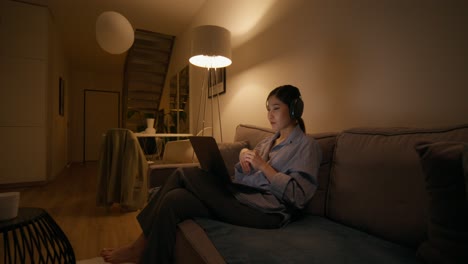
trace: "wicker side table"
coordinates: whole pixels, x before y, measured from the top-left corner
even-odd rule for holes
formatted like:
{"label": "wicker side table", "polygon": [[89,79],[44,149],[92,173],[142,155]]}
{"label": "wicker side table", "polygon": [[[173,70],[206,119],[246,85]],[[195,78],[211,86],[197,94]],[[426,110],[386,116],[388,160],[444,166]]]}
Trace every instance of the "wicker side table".
{"label": "wicker side table", "polygon": [[3,250],[0,250],[0,258],[5,264],[10,263],[76,263],[74,252],[72,247],[67,237],[51,216],[43,209],[37,208],[19,208],[17,217],[13,219],[5,221],[0,221],[0,229],[3,239],[0,243]]}

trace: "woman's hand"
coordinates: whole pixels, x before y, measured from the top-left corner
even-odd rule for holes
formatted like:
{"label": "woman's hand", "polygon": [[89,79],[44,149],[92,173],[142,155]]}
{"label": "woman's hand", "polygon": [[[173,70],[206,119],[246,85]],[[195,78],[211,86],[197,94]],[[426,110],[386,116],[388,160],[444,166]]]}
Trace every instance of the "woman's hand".
{"label": "woman's hand", "polygon": [[257,151],[252,150],[248,150],[244,152],[242,156],[242,160],[247,164],[249,165],[249,172],[250,170],[250,166],[257,170],[262,170],[267,164],[258,153]]}
{"label": "woman's hand", "polygon": [[242,169],[244,173],[250,173],[252,167],[253,168],[259,170],[263,172],[265,176],[270,177],[271,177],[278,172],[273,168],[264,160],[262,158],[258,153],[257,151],[251,150],[244,148],[246,149],[242,149],[239,155],[239,158]]}
{"label": "woman's hand", "polygon": [[244,158],[246,157],[245,154],[250,151],[249,149],[245,148],[243,149],[242,149],[239,155],[239,158],[240,164],[244,173],[250,173],[250,163]]}

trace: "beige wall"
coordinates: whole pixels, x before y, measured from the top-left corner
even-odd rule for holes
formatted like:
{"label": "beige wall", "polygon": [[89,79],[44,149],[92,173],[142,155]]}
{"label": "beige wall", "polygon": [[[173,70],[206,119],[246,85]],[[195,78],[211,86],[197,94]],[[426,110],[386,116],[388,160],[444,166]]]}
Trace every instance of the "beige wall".
{"label": "beige wall", "polygon": [[[468,65],[467,35],[463,25],[468,24],[468,5],[462,1],[456,1],[396,0],[373,1],[367,0],[354,1],[270,0],[254,1],[246,0],[207,0],[189,28],[177,37],[167,80],[187,64],[190,50],[190,29],[198,25],[213,24],[225,27],[231,31],[233,47],[233,65],[228,68],[227,91],[221,98],[224,141],[232,141],[237,124],[242,123],[254,124],[268,127],[264,102],[268,92],[276,86],[288,83],[300,87],[306,104],[304,116],[308,132],[336,131],[357,126],[432,126],[468,123],[468,106],[465,102],[468,97]],[[69,83],[73,88],[70,100],[70,160],[81,161],[82,157],[83,89],[121,91],[122,77],[118,74],[98,74],[91,72],[74,70]],[[193,134],[196,125],[200,87],[203,79],[204,69],[190,66],[191,102],[191,125]]]}
{"label": "beige wall", "polygon": [[[311,1],[307,0],[223,1],[208,0],[193,22],[192,27],[204,24],[216,24],[231,30],[233,46],[233,64],[228,69],[227,93],[221,97],[224,141],[232,141],[237,123],[245,123],[268,126],[264,101],[269,91],[278,85],[293,84],[301,89],[305,103],[304,119],[309,132],[336,131],[357,126],[441,126],[468,122],[468,63],[468,35],[465,27],[468,23],[468,1],[389,1]],[[188,30],[177,38],[172,69],[179,69],[188,61],[189,43]],[[196,100],[201,83],[201,69],[191,66],[192,113],[196,114]]]}
{"label": "beige wall", "polygon": [[[48,165],[50,172],[49,179],[53,178],[60,174],[69,161],[68,150],[68,122],[70,113],[69,104],[70,87],[69,82],[70,77],[68,65],[63,48],[63,44],[53,18],[49,16],[49,72],[48,94],[49,102],[47,105],[47,114],[50,125],[48,133]],[[59,115],[59,94],[58,89],[60,76],[65,82],[65,105],[64,116]]]}

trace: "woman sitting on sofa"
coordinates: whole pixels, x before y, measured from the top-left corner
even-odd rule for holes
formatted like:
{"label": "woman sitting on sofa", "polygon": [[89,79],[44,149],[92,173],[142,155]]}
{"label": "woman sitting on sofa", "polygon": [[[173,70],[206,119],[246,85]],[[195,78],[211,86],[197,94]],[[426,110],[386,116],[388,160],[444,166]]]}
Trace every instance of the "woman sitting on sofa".
{"label": "woman sitting on sofa", "polygon": [[279,228],[287,223],[304,208],[317,189],[317,175],[321,158],[321,151],[317,142],[305,134],[305,126],[302,118],[303,102],[298,88],[290,85],[285,85],[276,88],[268,95],[266,103],[269,122],[276,133],[260,142],[254,150],[244,149],[239,153],[239,162],[235,167],[235,184],[225,183],[222,178],[197,168],[189,168],[179,169],[169,177],[158,193],[150,201],[137,217],[143,232],[137,240],[130,244],[116,249],[103,249],[100,254],[106,262],[115,263],[131,262],[148,263],[172,263],[177,224],[188,218],[199,217],[210,218],[236,225],[257,228]]}

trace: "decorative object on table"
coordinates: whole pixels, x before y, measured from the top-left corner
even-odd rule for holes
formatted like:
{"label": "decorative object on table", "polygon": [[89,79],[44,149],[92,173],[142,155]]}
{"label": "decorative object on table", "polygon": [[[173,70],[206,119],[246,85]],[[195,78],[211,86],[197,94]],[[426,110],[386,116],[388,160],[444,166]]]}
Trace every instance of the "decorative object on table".
{"label": "decorative object on table", "polygon": [[[137,133],[147,133],[146,129],[149,128],[154,128],[154,124],[158,122],[158,121],[155,117],[155,113],[151,111],[137,110],[133,109],[129,109],[127,112],[127,122],[131,120],[135,127],[131,128],[127,128]],[[152,121],[148,121],[148,119],[154,119],[153,124],[152,126],[150,123]],[[156,133],[156,130],[152,132],[154,130],[148,130],[150,133]]]}
{"label": "decorative object on table", "polygon": [[[232,64],[231,57],[230,32],[226,29],[222,27],[211,25],[204,25],[195,28],[192,35],[190,63],[196,66],[206,68],[207,70],[206,75],[202,84],[201,98],[196,129],[197,132],[201,112],[203,113],[202,120],[202,131],[205,127],[206,115],[205,117],[208,95],[211,99],[211,126],[214,128],[214,100],[213,96],[216,96],[217,100],[217,109],[220,137],[221,142],[223,141],[222,134],[222,128],[220,110],[219,96],[225,89],[224,85],[222,91],[218,89],[215,91],[216,86],[219,82],[217,79],[218,71],[222,71],[224,78],[226,73],[224,68]],[[207,86],[209,91],[205,91],[205,80],[208,80]],[[213,129],[213,137],[214,135],[215,129]]]}
{"label": "decorative object on table", "polygon": [[16,217],[17,217],[19,204],[20,194],[19,192],[7,192],[3,193],[0,193],[0,221],[3,221],[12,219]]}
{"label": "decorative object on table", "polygon": [[156,133],[156,128],[155,130],[154,125],[155,119],[153,118],[146,118],[147,128],[145,130],[146,133],[152,134]]}
{"label": "decorative object on table", "polygon": [[17,217],[7,221],[0,221],[0,230],[3,237],[3,250],[0,250],[0,258],[5,264],[14,263],[76,263],[73,249],[66,235],[54,220],[44,209],[36,208],[19,208]]}
{"label": "decorative object on table", "polygon": [[128,20],[124,16],[119,13],[112,11],[106,11],[101,14],[97,19],[96,24],[96,39],[100,47],[107,52],[113,54],[120,54],[126,52],[132,45],[134,41],[134,31],[132,26]]}

